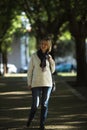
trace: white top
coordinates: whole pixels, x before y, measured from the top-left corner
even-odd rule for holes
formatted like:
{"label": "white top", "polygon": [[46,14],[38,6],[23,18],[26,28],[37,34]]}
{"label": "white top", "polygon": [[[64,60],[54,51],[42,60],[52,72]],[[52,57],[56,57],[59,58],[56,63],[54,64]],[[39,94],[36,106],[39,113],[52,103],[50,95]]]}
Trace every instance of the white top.
{"label": "white top", "polygon": [[[48,87],[46,86],[51,87],[52,87],[52,77],[51,72],[52,70],[52,74],[55,70],[55,63],[53,59],[50,60],[50,64],[48,60],[46,60],[46,66],[43,72],[42,69],[40,66],[41,61],[40,60],[38,56],[37,57],[37,53],[34,53],[31,57],[31,59],[29,65],[27,76],[28,86],[31,86],[32,88],[35,87]],[[51,66],[51,70],[50,68]]]}

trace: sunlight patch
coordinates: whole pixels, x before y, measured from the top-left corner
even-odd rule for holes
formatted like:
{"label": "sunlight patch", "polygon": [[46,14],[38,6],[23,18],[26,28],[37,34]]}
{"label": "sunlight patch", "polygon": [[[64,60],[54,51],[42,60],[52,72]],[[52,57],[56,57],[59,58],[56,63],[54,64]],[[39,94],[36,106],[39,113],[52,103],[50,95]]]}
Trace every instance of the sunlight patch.
{"label": "sunlight patch", "polygon": [[[87,122],[87,121],[70,121],[72,122],[68,122],[68,124],[73,124],[71,125],[75,124],[73,125],[78,124],[83,124]],[[65,124],[67,124],[66,122]]]}
{"label": "sunlight patch", "polygon": [[0,95],[22,95],[29,94],[29,92],[23,91],[13,91],[11,92],[1,92]]}
{"label": "sunlight patch", "polygon": [[17,74],[19,73],[15,74],[11,74],[7,73],[6,75],[5,73],[5,77],[27,77],[27,74],[23,73],[24,74],[21,73]]}
{"label": "sunlight patch", "polygon": [[57,129],[62,130],[65,129],[63,130],[68,129],[69,129],[69,130],[73,128],[77,128],[78,127],[67,125],[50,125],[52,126],[48,126],[45,128],[52,130]]}
{"label": "sunlight patch", "polygon": [[31,108],[29,107],[18,107],[16,108],[12,108],[8,110],[29,110]]}

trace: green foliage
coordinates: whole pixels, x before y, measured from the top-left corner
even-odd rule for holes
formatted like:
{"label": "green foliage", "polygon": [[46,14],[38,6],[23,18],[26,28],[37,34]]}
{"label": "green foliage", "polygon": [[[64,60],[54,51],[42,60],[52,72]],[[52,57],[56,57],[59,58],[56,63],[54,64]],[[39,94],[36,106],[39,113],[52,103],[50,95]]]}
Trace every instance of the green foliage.
{"label": "green foliage", "polygon": [[66,31],[64,32],[60,35],[58,40],[57,43],[57,47],[55,51],[56,51],[55,57],[56,56],[61,56],[59,57],[64,56],[73,55],[71,56],[76,57],[75,48],[75,42],[73,40],[71,35],[69,31]]}
{"label": "green foliage", "polygon": [[[14,14],[15,2],[10,0],[4,0],[0,2],[0,49],[1,47],[0,51],[7,51],[9,46],[10,41],[11,43],[12,31],[11,27],[12,23],[12,20],[14,16]],[[12,5],[14,5],[14,9],[13,6]]]}
{"label": "green foliage", "polygon": [[14,29],[14,34],[18,37],[19,37],[25,33],[26,31],[26,29],[22,27],[22,25],[21,14],[17,15],[16,13],[16,17],[13,19],[12,24],[12,29]]}
{"label": "green foliage", "polygon": [[16,17],[14,18],[10,21],[10,26],[6,31],[5,35],[3,36],[2,47],[2,51],[6,51],[4,50],[9,51],[11,50],[10,45],[12,42],[14,36],[14,32],[15,33],[17,29],[21,28],[21,23],[19,14],[18,16],[16,12],[16,15],[13,15]]}
{"label": "green foliage", "polygon": [[[87,0],[43,0],[14,0],[16,1],[8,0],[4,0],[0,2],[0,44],[3,43],[5,44],[3,46],[6,50],[9,45],[8,45],[11,41],[12,34],[16,31],[18,35],[18,36],[24,33],[26,33],[26,29],[25,31],[23,27],[22,29],[19,21],[17,24],[15,20],[14,25],[12,25],[12,20],[15,16],[14,11],[16,10],[17,12],[24,11],[28,17],[32,26],[32,33],[36,38],[37,40],[43,36],[47,36],[49,33],[53,38],[54,44],[57,44],[58,38],[62,41],[61,44],[63,43],[63,48],[65,44],[66,46],[67,44],[66,48],[70,49],[71,42],[70,41],[71,35],[76,41],[76,51],[78,63],[79,68],[77,74],[79,71],[80,77],[77,78],[80,79],[82,75],[82,78],[84,78],[85,72],[86,65],[85,46],[85,42],[84,42],[87,36]],[[13,26],[12,29],[11,27],[12,26]],[[9,30],[10,28],[11,28],[11,30]],[[69,33],[70,31],[70,35]],[[81,55],[81,59],[80,57]]]}
{"label": "green foliage", "polygon": [[71,35],[69,31],[65,31],[67,32],[63,32],[62,34],[63,35],[59,37],[59,40],[63,41],[70,40],[71,40]]}
{"label": "green foliage", "polygon": [[56,56],[61,56],[59,57],[63,56],[67,56],[70,55],[74,57],[76,57],[75,48],[75,42],[72,41],[74,40],[62,40],[64,41],[60,40],[58,43]]}
{"label": "green foliage", "polygon": [[62,24],[62,20],[64,22],[65,17],[62,18],[60,22],[59,21],[59,20],[61,16],[62,15],[64,14],[64,10],[65,9],[61,8],[60,7],[61,2],[59,0],[51,1],[53,0],[48,1],[50,0],[43,1],[45,0],[39,1],[41,0],[36,1],[32,0],[34,1],[30,0],[29,1],[27,0],[26,1],[25,3],[23,0],[19,2],[22,8],[24,8],[25,11],[28,17],[29,18],[32,25],[32,30],[34,34],[37,38],[39,38],[44,35],[48,35],[49,34],[54,36],[52,37],[56,37],[56,36],[58,33],[59,29]]}

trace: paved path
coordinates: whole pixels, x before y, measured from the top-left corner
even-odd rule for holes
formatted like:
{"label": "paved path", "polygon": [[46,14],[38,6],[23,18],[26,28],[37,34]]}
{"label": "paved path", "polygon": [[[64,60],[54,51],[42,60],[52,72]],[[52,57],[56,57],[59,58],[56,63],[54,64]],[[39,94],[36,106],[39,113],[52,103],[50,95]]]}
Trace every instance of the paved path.
{"label": "paved path", "polygon": [[[27,116],[30,108],[31,100],[31,92],[28,91],[26,81],[26,77],[12,77],[8,78],[0,78],[0,130],[38,130],[39,124],[40,107],[38,110],[36,114],[35,118],[32,123],[30,128],[24,128],[25,125],[27,120]],[[49,111],[47,120],[46,125],[46,130],[87,130],[87,100],[83,99],[85,98],[83,97],[75,91],[68,85],[64,82],[61,77],[57,77],[56,79],[57,83],[57,90],[51,96],[51,98],[49,104]]]}

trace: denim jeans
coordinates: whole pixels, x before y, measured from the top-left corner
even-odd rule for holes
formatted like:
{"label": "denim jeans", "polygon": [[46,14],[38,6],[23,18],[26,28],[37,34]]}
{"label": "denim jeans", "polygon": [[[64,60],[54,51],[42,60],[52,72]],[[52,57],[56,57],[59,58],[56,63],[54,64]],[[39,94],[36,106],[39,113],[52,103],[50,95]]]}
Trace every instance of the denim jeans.
{"label": "denim jeans", "polygon": [[35,87],[37,88],[32,88],[32,104],[30,113],[29,118],[28,122],[29,120],[29,124],[33,119],[37,109],[40,103],[41,100],[41,109],[40,122],[40,126],[44,126],[45,121],[47,117],[48,109],[48,104],[51,92],[51,89],[53,88],[49,87]]}

